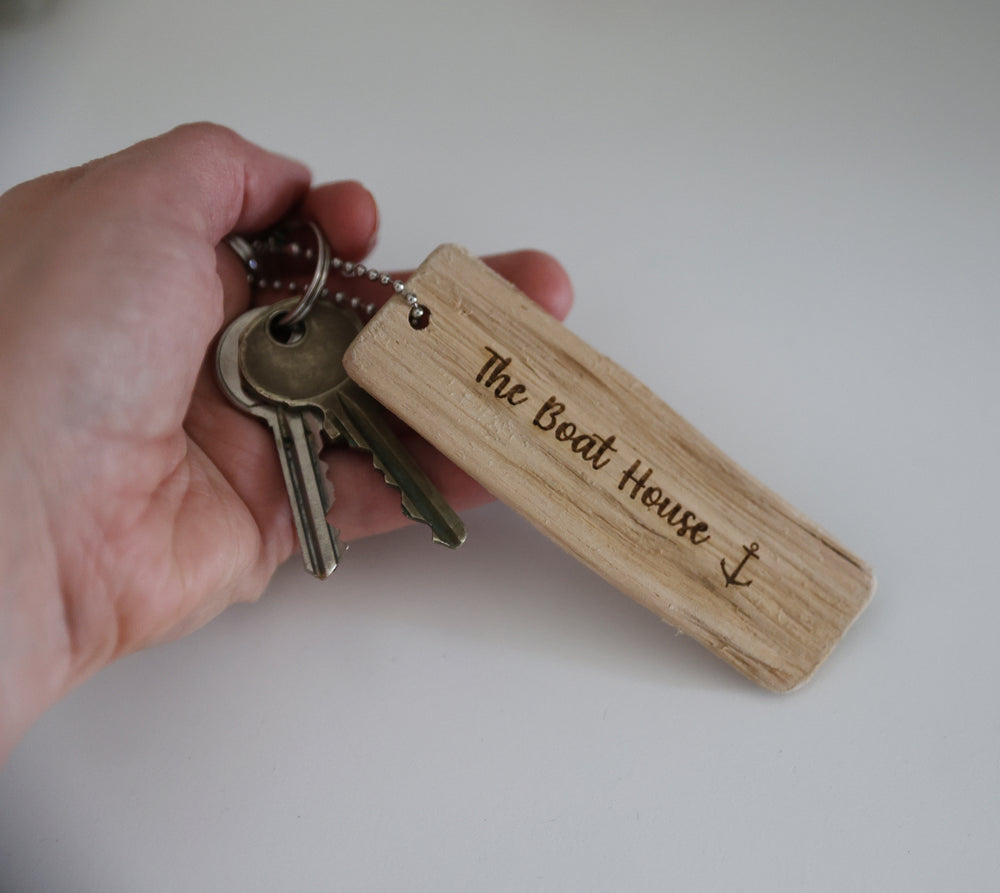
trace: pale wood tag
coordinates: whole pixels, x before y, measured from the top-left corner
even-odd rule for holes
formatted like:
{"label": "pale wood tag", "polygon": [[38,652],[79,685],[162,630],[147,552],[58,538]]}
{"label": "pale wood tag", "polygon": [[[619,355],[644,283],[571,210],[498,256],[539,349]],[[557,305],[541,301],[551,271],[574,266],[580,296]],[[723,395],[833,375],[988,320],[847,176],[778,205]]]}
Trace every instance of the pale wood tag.
{"label": "pale wood tag", "polygon": [[344,364],[351,377],[504,502],[606,580],[767,688],[787,691],[806,681],[868,602],[875,588],[871,570],[813,523],[744,471],[630,374],[586,344],[480,261],[456,246],[444,245],[428,258],[407,285],[431,313],[427,328],[413,329],[404,298],[395,297],[371,320],[346,353]]}

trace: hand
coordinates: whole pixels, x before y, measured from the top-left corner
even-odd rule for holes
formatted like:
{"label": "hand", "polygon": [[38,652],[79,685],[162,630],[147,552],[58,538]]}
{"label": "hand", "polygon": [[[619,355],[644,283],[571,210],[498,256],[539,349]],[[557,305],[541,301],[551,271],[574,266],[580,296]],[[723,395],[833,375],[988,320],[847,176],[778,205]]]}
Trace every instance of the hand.
{"label": "hand", "polygon": [[[230,231],[253,231],[271,224],[299,201],[323,227],[337,255],[359,261],[373,245],[379,220],[373,198],[359,184],[346,181],[309,190],[309,171],[213,125],[192,125],[86,165],[23,184],[0,197],[0,671],[0,761],[39,713],[81,680],[119,656],[195,629],[233,602],[258,598],[275,569],[295,548],[292,520],[270,433],[258,422],[228,405],[215,384],[211,363],[216,333],[251,303],[240,262],[220,241]],[[330,518],[348,541],[403,524],[398,493],[387,488],[367,456],[336,449],[330,463],[337,499]],[[572,297],[562,268],[544,254],[521,252],[491,259],[492,266],[557,315],[565,315]],[[457,510],[488,500],[483,490],[413,434],[405,442]]]}

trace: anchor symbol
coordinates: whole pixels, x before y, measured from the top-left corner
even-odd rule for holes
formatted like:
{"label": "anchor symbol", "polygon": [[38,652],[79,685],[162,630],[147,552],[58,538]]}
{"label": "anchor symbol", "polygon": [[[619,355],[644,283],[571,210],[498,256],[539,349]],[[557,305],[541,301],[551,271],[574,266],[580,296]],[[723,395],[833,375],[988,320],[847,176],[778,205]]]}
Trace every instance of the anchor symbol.
{"label": "anchor symbol", "polygon": [[753,580],[748,580],[742,581],[737,579],[740,573],[750,558],[759,559],[757,553],[759,550],[759,546],[757,542],[753,542],[750,546],[743,546],[745,554],[741,561],[733,572],[729,573],[726,566],[726,562],[724,558],[720,562],[724,576],[726,580],[726,588],[731,585],[740,586],[749,586]]}

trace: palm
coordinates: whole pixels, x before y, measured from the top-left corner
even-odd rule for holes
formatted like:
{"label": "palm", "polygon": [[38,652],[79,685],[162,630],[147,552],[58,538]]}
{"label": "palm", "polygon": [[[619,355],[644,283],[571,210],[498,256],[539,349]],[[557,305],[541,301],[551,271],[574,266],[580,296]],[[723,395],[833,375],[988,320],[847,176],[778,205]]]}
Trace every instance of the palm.
{"label": "palm", "polygon": [[110,529],[103,543],[110,571],[101,588],[113,592],[119,653],[127,653],[155,641],[170,638],[198,627],[235,600],[257,598],[279,562],[288,556],[294,545],[287,502],[281,482],[274,474],[273,448],[264,429],[226,404],[204,372],[199,379],[184,426],[165,438],[134,443],[132,474],[116,474],[120,484],[118,493],[102,493],[106,511],[117,500],[119,517],[132,515],[127,506],[146,505],[137,522]]}
{"label": "palm", "polygon": [[[279,480],[273,478],[266,430],[225,403],[199,353],[205,356],[212,316],[219,316],[222,287],[216,276],[214,253],[201,251],[202,259],[186,270],[138,292],[135,282],[102,273],[103,288],[128,296],[135,306],[96,329],[87,330],[83,318],[63,312],[49,328],[48,336],[86,342],[84,361],[62,353],[50,360],[62,381],[74,381],[71,397],[84,408],[72,429],[55,434],[60,476],[75,484],[61,489],[49,514],[67,522],[53,528],[60,579],[73,581],[74,617],[99,619],[106,638],[95,649],[109,659],[198,626],[234,600],[256,597],[277,565],[294,547]],[[121,348],[130,343],[145,347],[132,355]],[[150,326],[156,330],[158,348],[149,344]],[[121,256],[130,255],[132,246],[121,242]],[[114,357],[114,363],[95,361],[99,357]],[[196,321],[196,305],[205,319]]]}

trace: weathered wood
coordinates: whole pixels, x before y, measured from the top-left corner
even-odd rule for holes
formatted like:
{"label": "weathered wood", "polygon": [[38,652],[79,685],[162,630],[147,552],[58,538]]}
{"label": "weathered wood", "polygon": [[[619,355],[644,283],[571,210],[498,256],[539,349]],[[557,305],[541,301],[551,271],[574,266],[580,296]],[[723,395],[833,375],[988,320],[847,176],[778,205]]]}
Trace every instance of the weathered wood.
{"label": "weathered wood", "polygon": [[427,328],[410,327],[406,302],[396,296],[374,318],[349,349],[344,365],[355,380],[512,508],[602,577],[769,689],[790,690],[808,679],[871,598],[875,583],[869,568],[787,503],[749,475],[631,375],[589,346],[466,251],[446,244],[432,254],[408,284],[431,313]]}

